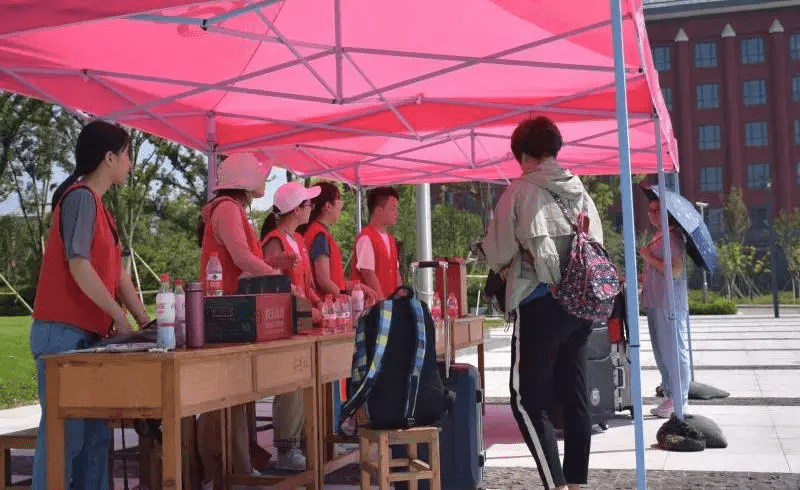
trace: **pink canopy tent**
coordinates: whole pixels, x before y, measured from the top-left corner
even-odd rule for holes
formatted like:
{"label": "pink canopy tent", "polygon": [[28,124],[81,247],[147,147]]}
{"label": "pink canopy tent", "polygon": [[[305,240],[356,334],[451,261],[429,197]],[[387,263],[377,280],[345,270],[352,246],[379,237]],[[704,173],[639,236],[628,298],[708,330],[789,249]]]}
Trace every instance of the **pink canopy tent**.
{"label": "pink canopy tent", "polygon": [[[7,19],[0,21],[0,87],[136,127],[209,153],[254,150],[267,160],[302,175],[324,175],[359,186],[387,183],[468,180],[506,180],[520,173],[509,151],[508,138],[515,124],[530,114],[545,114],[559,122],[567,144],[560,159],[578,174],[609,174],[619,172],[609,3],[585,0],[571,6],[567,16],[547,1],[469,0],[374,2],[367,0],[220,1],[174,6],[178,1],[135,1],[123,7],[86,2],[60,0],[49,6],[34,4],[21,29]],[[656,168],[655,113],[660,115],[665,168],[677,169],[676,144],[659,89],[644,28],[641,0],[623,0],[628,113],[631,120],[631,161],[633,173],[654,173]],[[0,2],[0,11],[10,11],[14,2]]]}
{"label": "pink canopy tent", "polygon": [[[327,176],[360,187],[365,185],[473,180],[506,181],[521,172],[509,153],[508,139],[514,125],[531,114],[544,114],[559,122],[566,144],[558,158],[577,174],[621,174],[629,313],[638,487],[646,489],[639,366],[638,311],[630,173],[654,173],[660,166],[669,171],[678,169],[677,147],[651,58],[640,0],[436,0],[234,0],[203,2],[172,0],[131,0],[122,4],[92,0],[55,0],[21,3],[17,0],[0,0],[0,88],[60,104],[69,109],[118,121],[211,154],[252,150],[265,160],[303,175]],[[210,166],[212,187],[215,166]]]}

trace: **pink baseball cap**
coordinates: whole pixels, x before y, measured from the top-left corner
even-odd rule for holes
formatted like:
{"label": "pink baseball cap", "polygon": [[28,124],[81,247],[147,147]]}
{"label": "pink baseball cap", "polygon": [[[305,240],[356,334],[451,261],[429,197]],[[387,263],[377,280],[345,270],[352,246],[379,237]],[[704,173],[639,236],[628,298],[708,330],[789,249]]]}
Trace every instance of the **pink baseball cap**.
{"label": "pink baseball cap", "polygon": [[281,185],[276,191],[273,197],[273,205],[277,207],[281,214],[285,214],[295,209],[304,201],[312,199],[320,194],[321,190],[320,186],[314,186],[310,188],[306,188],[301,182],[293,181]]}
{"label": "pink baseball cap", "polygon": [[252,153],[245,152],[230,154],[220,165],[217,171],[217,179],[218,183],[215,190],[230,189],[239,189],[251,192],[254,197],[258,198],[264,196],[265,179],[272,166],[261,161]]}

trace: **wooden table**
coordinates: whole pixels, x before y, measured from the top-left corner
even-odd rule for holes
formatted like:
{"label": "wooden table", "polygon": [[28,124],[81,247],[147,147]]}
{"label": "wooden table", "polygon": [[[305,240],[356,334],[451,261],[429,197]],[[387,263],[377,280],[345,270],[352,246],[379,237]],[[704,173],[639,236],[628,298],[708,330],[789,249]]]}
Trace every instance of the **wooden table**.
{"label": "wooden table", "polygon": [[[321,489],[317,422],[318,418],[317,339],[313,337],[295,337],[290,339],[258,344],[243,344],[205,347],[200,349],[181,349],[167,353],[70,353],[45,356],[46,367],[48,462],[48,488],[62,488],[64,481],[64,423],[67,418],[129,419],[136,418],[157,418],[162,420],[163,440],[163,489],[182,489],[180,420],[205,412],[223,409],[304,387],[305,428],[307,447],[308,471],[283,479],[265,476],[232,475],[223,450],[224,489],[233,484],[276,484],[280,488],[295,488],[302,485]],[[229,429],[223,437],[224,445],[230,437]]]}

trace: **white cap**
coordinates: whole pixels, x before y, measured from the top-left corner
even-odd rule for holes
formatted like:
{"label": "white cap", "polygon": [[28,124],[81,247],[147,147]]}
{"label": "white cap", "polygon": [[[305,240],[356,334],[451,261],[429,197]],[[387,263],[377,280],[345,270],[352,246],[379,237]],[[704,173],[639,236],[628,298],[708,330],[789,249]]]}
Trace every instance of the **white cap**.
{"label": "white cap", "polygon": [[310,188],[306,188],[303,184],[297,181],[291,181],[280,186],[276,191],[273,198],[273,205],[277,207],[281,214],[285,214],[295,209],[304,201],[312,199],[320,194],[321,190],[320,186],[314,186]]}
{"label": "white cap", "polygon": [[271,169],[271,165],[262,162],[256,158],[254,154],[245,152],[246,153],[237,153],[229,155],[220,165],[217,172],[217,176],[218,184],[215,190],[229,189],[239,189],[251,192],[253,196],[257,198],[263,196],[266,176]]}

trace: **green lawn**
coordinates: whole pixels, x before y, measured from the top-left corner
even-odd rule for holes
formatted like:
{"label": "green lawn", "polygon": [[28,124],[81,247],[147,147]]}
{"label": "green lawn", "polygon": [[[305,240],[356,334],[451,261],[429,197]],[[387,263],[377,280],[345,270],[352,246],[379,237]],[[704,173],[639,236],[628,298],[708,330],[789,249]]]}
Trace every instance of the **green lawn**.
{"label": "green lawn", "polygon": [[19,317],[0,317],[0,409],[33,403],[38,399],[37,386],[37,378],[35,364],[29,349],[29,333],[31,325],[31,316],[21,316]]}

